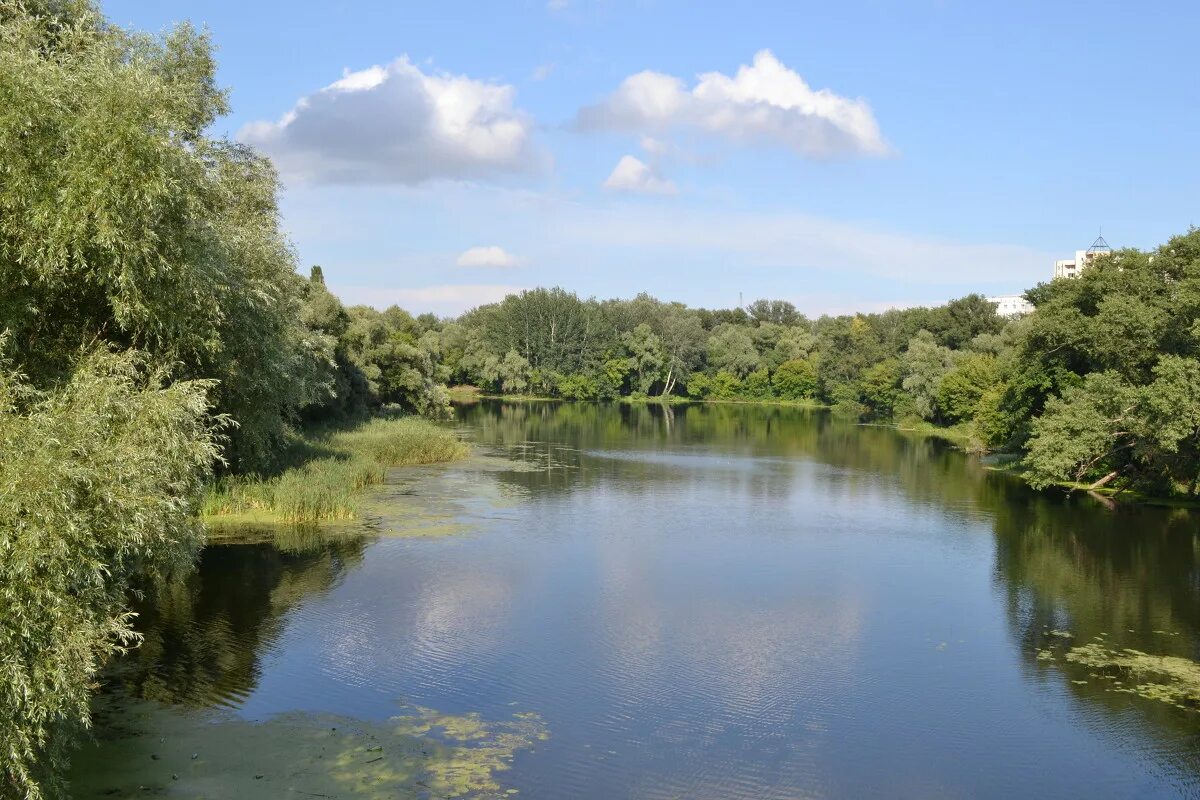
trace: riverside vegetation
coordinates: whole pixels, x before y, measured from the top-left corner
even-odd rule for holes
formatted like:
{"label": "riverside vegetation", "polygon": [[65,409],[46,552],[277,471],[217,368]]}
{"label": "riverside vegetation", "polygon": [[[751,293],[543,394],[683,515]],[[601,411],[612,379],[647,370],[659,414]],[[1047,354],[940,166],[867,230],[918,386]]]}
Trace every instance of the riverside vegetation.
{"label": "riverside vegetation", "polygon": [[1074,280],[1039,285],[1027,294],[1038,310],[1023,320],[1003,321],[983,298],[972,295],[939,307],[806,319],[788,302],[760,300],[743,309],[695,309],[641,295],[631,300],[585,300],[559,288],[527,291],[452,319],[344,305],[327,289],[319,266],[304,277],[279,226],[277,177],[270,161],[243,145],[210,134],[212,123],[229,111],[207,35],[185,24],[158,38],[111,25],[89,0],[0,0],[0,418],[0,791],[9,796],[39,798],[58,791],[57,773],[73,729],[88,724],[89,686],[107,656],[137,642],[124,598],[133,575],[163,576],[189,567],[203,538],[197,514],[255,514],[290,521],[345,518],[355,512],[354,490],[381,479],[385,465],[457,458],[464,449],[448,432],[423,420],[381,420],[356,430],[349,424],[386,408],[436,418],[448,409],[447,384],[573,400],[742,400],[824,404],[867,421],[914,421],[955,428],[978,448],[1019,452],[1031,484],[1069,482],[1164,494],[1195,494],[1200,460],[1200,231],[1189,231],[1150,253],[1120,250]]}
{"label": "riverside vegetation", "polygon": [[[87,725],[94,676],[109,656],[138,642],[126,599],[131,580],[161,580],[190,568],[203,538],[198,513],[213,475],[269,508],[282,503],[284,514],[345,514],[351,502],[333,482],[335,470],[359,483],[377,477],[381,461],[454,457],[462,447],[430,423],[389,422],[316,440],[332,452],[303,476],[325,480],[315,491],[287,474],[270,477],[284,453],[295,452],[302,427],[358,418],[386,405],[435,417],[447,406],[428,357],[400,336],[389,312],[343,308],[326,293],[317,270],[309,280],[297,275],[294,253],[279,229],[273,165],[250,149],[206,132],[228,109],[207,35],[185,24],[158,38],[112,26],[88,0],[0,0],[0,362],[0,796],[33,799],[62,794],[61,769],[77,730]],[[260,489],[248,489],[249,475],[269,476]]]}

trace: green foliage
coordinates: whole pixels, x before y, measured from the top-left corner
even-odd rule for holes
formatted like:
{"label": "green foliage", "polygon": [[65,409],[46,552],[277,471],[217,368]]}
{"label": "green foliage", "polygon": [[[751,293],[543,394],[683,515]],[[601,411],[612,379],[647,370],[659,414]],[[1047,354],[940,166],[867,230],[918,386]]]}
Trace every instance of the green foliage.
{"label": "green foliage", "polygon": [[813,397],[818,387],[817,370],[811,360],[796,358],[782,362],[776,369],[772,377],[772,383],[776,396],[786,400],[805,400]]}
{"label": "green foliage", "polygon": [[791,302],[777,300],[759,299],[750,304],[746,309],[751,319],[760,324],[765,323],[771,323],[782,326],[789,326],[796,325],[802,322],[803,318]]}
{"label": "green foliage", "polygon": [[737,399],[742,396],[744,387],[741,378],[735,373],[725,370],[718,370],[712,379],[708,396],[714,399]]}
{"label": "green foliage", "polygon": [[923,419],[932,420],[938,414],[937,399],[940,383],[950,366],[951,352],[948,348],[938,345],[932,333],[923,330],[914,335],[900,361],[901,384],[915,413]]}
{"label": "green foliage", "polygon": [[234,464],[254,465],[267,457],[297,411],[329,391],[321,370],[322,343],[311,340],[299,319],[303,281],[294,272],[294,256],[279,231],[275,196],[278,184],[272,165],[241,145],[205,136],[205,128],[228,109],[224,92],[217,87],[209,37],[183,24],[160,39],[123,31],[104,22],[93,6],[80,2],[27,7],[5,0],[0,20],[0,150],[4,177],[0,185],[0,326],[23,343],[20,367],[36,386],[50,386],[69,374],[80,347],[98,340],[141,350],[182,377],[219,380],[211,396],[218,410],[236,419],[225,456]]}
{"label": "green foliage", "polygon": [[1138,404],[1137,392],[1113,370],[1089,374],[1080,386],[1072,386],[1064,391],[1062,397],[1052,397],[1046,404],[1045,413],[1032,422],[1032,435],[1025,463],[1029,480],[1036,487],[1044,487],[1063,480],[1080,481],[1097,470],[1110,470],[1127,459],[1134,442],[1127,423]]}
{"label": "green foliage", "polygon": [[730,324],[724,324],[717,327],[707,341],[708,363],[718,371],[724,371],[739,377],[744,376],[756,369],[759,363],[759,356],[751,336],[746,329]]}
{"label": "green foliage", "polygon": [[498,354],[514,353],[524,359],[529,368],[546,369],[563,374],[578,372],[585,366],[584,358],[600,327],[599,313],[595,304],[583,302],[575,295],[558,288],[532,290],[509,296],[499,304],[478,309],[474,314],[489,350]]}
{"label": "green foliage", "polygon": [[992,354],[962,353],[955,358],[951,369],[941,377],[937,387],[936,404],[945,420],[955,422],[970,419],[978,415],[983,396],[1002,383],[997,360]]}
{"label": "green foliage", "polygon": [[661,379],[666,360],[661,341],[647,323],[641,323],[632,330],[622,335],[621,340],[627,354],[629,366],[633,373],[636,390],[647,395],[655,383]]}
{"label": "green foliage", "polygon": [[596,400],[599,395],[599,387],[596,379],[588,375],[576,374],[561,377],[557,384],[557,392],[560,397],[569,400],[587,401]]}
{"label": "green foliage", "polygon": [[700,400],[706,399],[711,395],[713,388],[713,381],[711,377],[702,372],[694,372],[688,378],[686,384],[686,390],[689,397],[693,399]]}
{"label": "green foliage", "polygon": [[966,348],[977,337],[997,334],[1004,328],[1004,320],[996,314],[996,306],[979,294],[971,294],[931,310],[924,326],[928,330],[932,332],[939,344],[955,350]]}
{"label": "green foliage", "polygon": [[774,396],[771,384],[770,373],[763,367],[748,374],[743,381],[742,392],[745,398],[761,400],[769,399]]}
{"label": "green foliage", "polygon": [[98,350],[83,357],[70,379],[54,392],[39,392],[0,364],[0,556],[0,782],[19,797],[39,798],[55,787],[55,770],[66,749],[70,728],[88,725],[90,692],[96,671],[111,654],[138,641],[123,603],[131,574],[159,574],[190,564],[201,535],[195,513],[202,482],[219,453],[205,394],[211,383],[170,381],[165,373],[148,365],[144,358]]}
{"label": "green foliage", "polygon": [[899,359],[891,358],[880,362],[865,370],[859,385],[859,399],[866,409],[869,416],[875,419],[891,419],[901,398],[901,387],[902,365]]}

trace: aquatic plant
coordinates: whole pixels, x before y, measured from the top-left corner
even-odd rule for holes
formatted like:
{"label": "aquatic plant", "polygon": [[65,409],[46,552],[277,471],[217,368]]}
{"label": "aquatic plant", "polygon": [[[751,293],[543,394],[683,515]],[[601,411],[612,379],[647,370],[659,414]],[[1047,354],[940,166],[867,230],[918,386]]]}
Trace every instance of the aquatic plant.
{"label": "aquatic plant", "polygon": [[295,523],[353,519],[359,515],[361,489],[383,483],[388,467],[440,463],[464,457],[470,449],[449,430],[422,418],[376,418],[350,430],[328,430],[312,433],[297,445],[286,458],[293,463],[271,476],[224,476],[212,484],[205,497],[203,512],[206,517],[246,516]]}
{"label": "aquatic plant", "polygon": [[1125,692],[1192,710],[1200,709],[1200,663],[1185,657],[1149,654],[1132,648],[1112,649],[1098,641],[1070,649],[1065,656],[1067,661],[1083,665],[1107,674],[1128,677],[1137,682],[1132,685],[1114,688],[1113,691]]}
{"label": "aquatic plant", "polygon": [[517,790],[501,786],[500,774],[508,770],[516,754],[548,739],[548,731],[538,714],[520,713],[503,720],[489,720],[476,713],[453,715],[422,707],[412,707],[384,722],[373,722],[332,715],[285,714],[257,724],[227,715],[182,714],[155,703],[118,702],[106,697],[105,731],[98,744],[79,753],[71,787],[81,796],[124,790],[157,793],[173,789],[189,796],[279,798],[302,796],[376,798],[456,798],[467,800],[511,797]]}

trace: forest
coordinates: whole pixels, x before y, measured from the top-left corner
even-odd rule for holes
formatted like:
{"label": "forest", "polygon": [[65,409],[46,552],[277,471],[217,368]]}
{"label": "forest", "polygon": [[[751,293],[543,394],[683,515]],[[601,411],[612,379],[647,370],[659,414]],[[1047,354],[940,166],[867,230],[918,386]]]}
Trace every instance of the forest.
{"label": "forest", "polygon": [[113,26],[87,0],[0,0],[0,489],[0,785],[8,796],[37,798],[53,794],[72,730],[86,726],[93,679],[107,658],[138,643],[126,600],[129,585],[189,568],[204,538],[198,512],[207,486],[226,475],[270,475],[306,425],[350,423],[387,408],[436,419],[449,413],[449,387],[474,386],[486,393],[604,402],[768,401],[824,405],[857,420],[952,426],[975,449],[1020,453],[1030,483],[1104,485],[1156,494],[1196,493],[1200,452],[1200,230],[1177,236],[1153,252],[1118,250],[1076,279],[1041,284],[1027,293],[1037,312],[1020,319],[1003,320],[983,297],[971,295],[941,306],[809,319],[784,300],[759,300],[742,309],[698,309],[641,295],[625,301],[581,298],[561,288],[529,290],[450,319],[342,304],[328,288],[321,267],[303,271],[280,226],[278,177],[270,161],[244,145],[211,134],[212,123],[230,111],[207,33],[184,24],[158,37]]}

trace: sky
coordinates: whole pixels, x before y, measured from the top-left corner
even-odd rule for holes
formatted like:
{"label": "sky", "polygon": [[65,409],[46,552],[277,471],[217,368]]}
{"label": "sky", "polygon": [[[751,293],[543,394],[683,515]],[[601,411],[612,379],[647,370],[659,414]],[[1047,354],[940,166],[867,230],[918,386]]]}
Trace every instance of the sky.
{"label": "sky", "polygon": [[1200,75],[1193,52],[1200,5],[1186,2],[987,2],[952,0],[718,3],[657,0],[549,0],[401,2],[107,0],[102,7],[114,23],[159,32],[185,19],[210,29],[233,110],[213,131],[266,151],[282,173],[282,220],[303,268],[320,263],[330,287],[347,301],[451,315],[526,287],[561,286],[585,297],[629,297],[642,292],[696,306],[728,307],[762,297],[788,300],[810,315],[936,304],[965,294],[1016,294],[1052,276],[1053,261],[1088,247],[1099,232],[1115,247],[1152,248],[1200,219]]}

